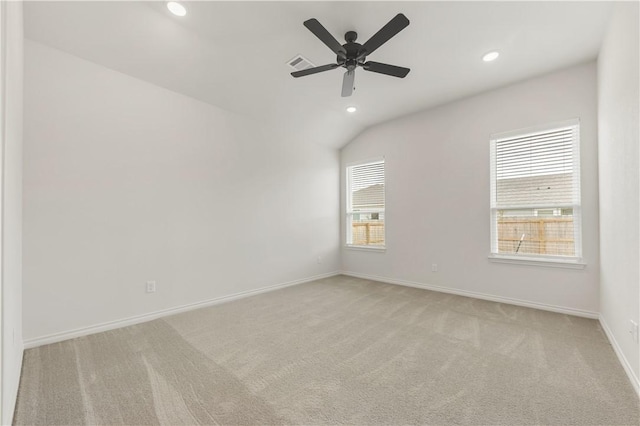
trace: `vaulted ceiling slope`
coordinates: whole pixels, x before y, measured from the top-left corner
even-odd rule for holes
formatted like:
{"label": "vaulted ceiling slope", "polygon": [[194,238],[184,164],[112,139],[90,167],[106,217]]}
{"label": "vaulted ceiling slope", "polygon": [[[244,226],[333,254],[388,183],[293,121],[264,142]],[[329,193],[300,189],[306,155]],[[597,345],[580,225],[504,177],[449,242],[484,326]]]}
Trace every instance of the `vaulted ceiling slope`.
{"label": "vaulted ceiling slope", "polygon": [[[285,127],[300,135],[300,141],[308,140],[340,148],[365,128],[400,116],[596,58],[611,8],[607,2],[218,2],[184,2],[189,13],[184,17],[173,16],[162,2],[47,2],[25,3],[25,33],[28,38],[112,69],[225,109],[254,117],[267,125]],[[412,24],[376,51],[373,60],[412,68],[405,80],[357,69],[355,93],[351,98],[341,98],[342,69],[297,79],[291,78],[287,61],[301,53],[317,65],[335,62],[335,55],[301,24],[309,18],[316,18],[342,43],[345,31],[357,30],[360,42],[364,42],[400,11],[408,17]],[[500,50],[499,60],[483,64],[482,55],[491,50]],[[358,106],[358,113],[348,115],[344,109],[350,105]]]}

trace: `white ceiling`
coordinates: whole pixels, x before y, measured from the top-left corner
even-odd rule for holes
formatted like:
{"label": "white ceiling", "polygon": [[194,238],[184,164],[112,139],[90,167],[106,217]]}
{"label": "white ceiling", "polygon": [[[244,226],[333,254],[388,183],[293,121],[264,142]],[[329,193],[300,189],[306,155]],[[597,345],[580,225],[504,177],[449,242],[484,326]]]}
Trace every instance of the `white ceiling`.
{"label": "white ceiling", "polygon": [[[611,8],[608,2],[231,2],[185,2],[189,13],[181,19],[168,12],[164,2],[25,2],[25,37],[121,72],[234,112],[250,115],[287,133],[303,135],[299,138],[340,148],[366,127],[406,114],[596,58]],[[291,77],[287,61],[299,53],[319,65],[335,62],[335,55],[301,24],[308,18],[317,18],[341,43],[346,30],[356,30],[361,44],[400,11],[407,16],[412,24],[366,59],[412,68],[405,80],[357,69],[355,94],[350,98],[340,98],[343,68],[297,79]],[[500,50],[501,57],[493,63],[483,63],[480,56],[491,50]],[[355,105],[360,109],[354,115],[344,112],[347,105]]]}

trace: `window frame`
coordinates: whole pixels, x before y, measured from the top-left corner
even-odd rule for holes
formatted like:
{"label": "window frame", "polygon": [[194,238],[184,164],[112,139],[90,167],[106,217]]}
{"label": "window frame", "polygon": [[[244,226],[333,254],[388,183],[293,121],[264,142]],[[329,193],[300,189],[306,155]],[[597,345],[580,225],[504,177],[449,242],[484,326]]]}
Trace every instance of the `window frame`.
{"label": "window frame", "polygon": [[[491,134],[490,139],[490,249],[489,261],[494,262],[577,269],[582,269],[586,266],[582,256],[582,213],[580,144],[581,146],[581,124],[579,119],[575,118],[569,120],[559,121],[521,129]],[[533,134],[560,129],[564,127],[576,127],[575,136],[572,142],[573,169],[572,173],[574,197],[573,203],[569,205],[543,205],[531,207],[535,209],[563,208],[572,208],[574,220],[574,256],[563,256],[559,255],[498,253],[498,211],[505,209],[496,207],[497,183],[497,141],[515,137],[523,137]]]}
{"label": "window frame", "polygon": [[[357,161],[348,163],[344,165],[345,177],[345,207],[344,211],[345,217],[344,247],[348,249],[379,252],[385,251],[387,243],[386,238],[387,217],[386,214],[386,161],[384,157],[377,157],[369,159]],[[385,202],[383,209],[373,209],[361,210],[354,212],[352,206],[351,179],[350,169],[357,166],[361,166],[379,163],[384,163],[384,187],[383,191]],[[384,227],[383,231],[384,245],[366,245],[352,244],[352,227],[350,218],[355,214],[372,214],[375,213],[382,213],[384,220]]]}

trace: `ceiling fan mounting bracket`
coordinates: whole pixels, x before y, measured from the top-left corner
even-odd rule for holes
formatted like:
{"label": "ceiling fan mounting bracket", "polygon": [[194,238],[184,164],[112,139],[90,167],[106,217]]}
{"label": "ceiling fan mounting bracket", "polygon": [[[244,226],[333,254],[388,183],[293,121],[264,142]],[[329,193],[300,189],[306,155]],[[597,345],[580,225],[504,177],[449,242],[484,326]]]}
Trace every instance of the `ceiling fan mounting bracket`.
{"label": "ceiling fan mounting bracket", "polygon": [[344,37],[347,43],[351,43],[356,41],[357,37],[357,32],[353,31],[348,31],[345,35]]}

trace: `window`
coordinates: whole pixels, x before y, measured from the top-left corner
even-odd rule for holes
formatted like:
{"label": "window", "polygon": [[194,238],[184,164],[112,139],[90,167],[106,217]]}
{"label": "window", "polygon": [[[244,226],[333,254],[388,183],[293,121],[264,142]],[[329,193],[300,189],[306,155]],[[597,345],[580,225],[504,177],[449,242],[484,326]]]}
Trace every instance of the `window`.
{"label": "window", "polygon": [[346,200],[346,245],[351,246],[356,246],[376,248],[385,248],[385,226],[384,222],[385,210],[385,168],[384,159],[376,161],[351,165],[346,168],[347,193]]}
{"label": "window", "polygon": [[498,258],[541,260],[572,263],[581,263],[581,233],[579,124],[578,119],[537,128],[491,136],[491,257]]}

